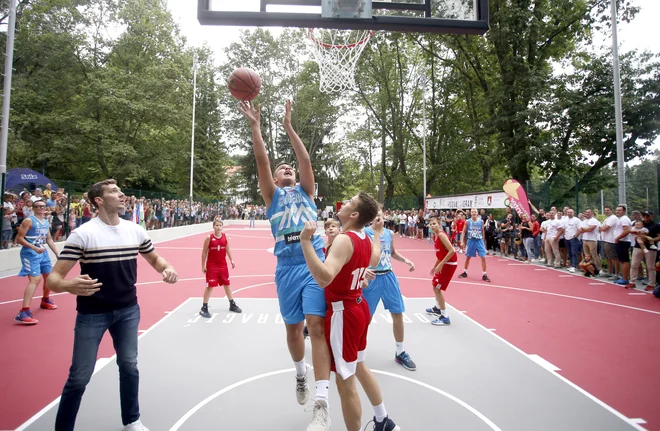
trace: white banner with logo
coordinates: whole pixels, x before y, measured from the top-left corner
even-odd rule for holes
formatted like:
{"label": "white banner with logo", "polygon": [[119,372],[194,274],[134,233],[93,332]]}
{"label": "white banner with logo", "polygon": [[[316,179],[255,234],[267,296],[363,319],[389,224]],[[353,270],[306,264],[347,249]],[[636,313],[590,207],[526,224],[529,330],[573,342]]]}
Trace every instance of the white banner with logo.
{"label": "white banner with logo", "polygon": [[502,209],[508,207],[509,200],[505,192],[493,192],[491,193],[482,193],[467,195],[461,195],[442,197],[434,197],[426,199],[427,209],[439,209],[443,210],[450,209],[459,209],[468,210],[472,208],[483,209],[493,208]]}

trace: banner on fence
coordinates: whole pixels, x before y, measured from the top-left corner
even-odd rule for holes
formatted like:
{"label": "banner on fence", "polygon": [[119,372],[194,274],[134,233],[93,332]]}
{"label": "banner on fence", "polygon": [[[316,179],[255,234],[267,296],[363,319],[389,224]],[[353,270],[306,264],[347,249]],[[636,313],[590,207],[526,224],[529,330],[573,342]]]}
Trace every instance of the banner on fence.
{"label": "banner on fence", "polygon": [[530,220],[530,209],[528,199],[525,190],[519,182],[513,179],[509,179],[504,184],[503,188],[509,199],[509,204],[521,218],[525,214]]}
{"label": "banner on fence", "polygon": [[426,209],[461,209],[468,210],[472,208],[483,209],[487,209],[491,208],[496,209],[502,209],[508,207],[508,199],[505,192],[492,192],[488,193],[481,193],[466,195],[460,195],[441,197],[426,198]]}

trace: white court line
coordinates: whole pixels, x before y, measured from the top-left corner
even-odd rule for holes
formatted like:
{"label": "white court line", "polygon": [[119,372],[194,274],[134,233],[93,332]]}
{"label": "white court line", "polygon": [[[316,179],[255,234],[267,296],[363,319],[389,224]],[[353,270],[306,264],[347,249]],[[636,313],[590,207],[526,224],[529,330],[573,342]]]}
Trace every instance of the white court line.
{"label": "white court line", "polygon": [[[504,286],[488,283],[481,283],[453,280],[452,283],[473,285],[483,287],[491,287],[501,289],[518,291],[553,296],[590,302],[629,309],[653,314],[660,315],[660,311],[651,310],[630,306],[603,301],[587,298],[568,295],[544,291]],[[397,277],[400,279],[420,280],[427,281],[430,279],[425,278],[407,277]]]}
{"label": "white court line", "polygon": [[545,268],[536,268],[535,271],[547,271],[547,269]]}
{"label": "white court line", "polygon": [[541,366],[549,371],[561,371],[561,369],[557,367],[548,361],[544,359],[540,356],[536,354],[529,354],[528,357]]}
{"label": "white court line", "polygon": [[521,263],[510,263],[506,265],[511,266],[527,266],[531,264]]}
{"label": "white court line", "polygon": [[[57,398],[33,416],[15,430],[16,431],[24,431],[29,426],[45,414],[52,408],[59,403],[61,397],[57,397]],[[156,327],[186,304],[193,298],[188,298],[173,310],[171,314],[166,315],[153,325],[138,336],[138,340],[140,339]],[[116,358],[116,354],[108,358],[100,358],[95,366],[94,374],[106,365],[111,362]],[[101,365],[97,363],[101,361],[105,362]]]}
{"label": "white court line", "polygon": [[[21,302],[23,301],[22,297],[21,299],[6,301],[4,302],[0,302],[0,305],[4,305],[14,303]],[[64,292],[60,293],[51,293],[50,296],[55,296],[67,294],[69,292]],[[34,296],[33,299],[40,299],[43,297],[41,296]]]}
{"label": "white court line", "polygon": [[[218,397],[236,388],[248,383],[265,378],[281,374],[294,372],[296,368],[289,368],[256,375],[229,385],[204,399],[183,415],[170,429],[170,431],[176,431],[199,410]],[[389,372],[372,369],[372,373],[380,374],[400,379],[408,382],[413,383],[437,393],[448,398],[463,407],[495,431],[500,431],[502,430],[483,414],[473,407],[462,400],[448,393],[430,385],[408,377]]]}
{"label": "white court line", "polygon": [[593,282],[589,283],[589,285],[605,285],[605,283],[599,282]]}
{"label": "white court line", "polygon": [[574,275],[568,274],[561,274],[563,275],[559,275],[559,277],[564,278],[574,277],[572,276]]}
{"label": "white court line", "polygon": [[640,418],[633,418],[629,420],[637,424],[645,424],[647,423],[644,419]]}
{"label": "white court line", "polygon": [[[553,375],[581,393],[608,411],[640,431],[646,431],[646,430],[621,413],[583,389],[561,375],[555,372],[550,371],[546,367],[541,367],[547,370]],[[529,355],[505,339],[491,331],[472,318],[465,316],[465,318],[510,347],[517,352],[536,363]],[[457,309],[449,304],[446,305],[456,311],[459,311]]]}
{"label": "white court line", "polygon": [[628,294],[628,295],[639,296],[645,296],[648,294],[645,292],[631,292],[629,293]]}

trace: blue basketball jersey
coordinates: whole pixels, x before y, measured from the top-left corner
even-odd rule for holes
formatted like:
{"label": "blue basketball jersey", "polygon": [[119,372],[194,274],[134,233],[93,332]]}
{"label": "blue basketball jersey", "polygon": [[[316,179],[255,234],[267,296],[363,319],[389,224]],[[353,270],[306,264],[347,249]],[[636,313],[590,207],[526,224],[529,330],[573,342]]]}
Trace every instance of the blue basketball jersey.
{"label": "blue basketball jersey", "polygon": [[[298,183],[295,187],[276,188],[272,203],[267,211],[267,216],[270,222],[272,234],[275,240],[274,255],[279,258],[298,257],[303,256],[300,240],[300,234],[306,221],[317,221],[317,206]],[[324,242],[320,235],[316,235],[312,237],[313,248],[318,251],[323,249]]]}
{"label": "blue basketball jersey", "polygon": [[483,222],[481,218],[478,218],[477,221],[473,221],[471,218],[467,220],[467,235],[468,239],[483,239],[482,229],[483,227]]}
{"label": "blue basketball jersey", "polygon": [[[381,250],[379,263],[377,267],[370,267],[370,269],[377,271],[384,271],[392,269],[391,263],[392,241],[392,232],[388,229],[384,229],[383,234],[380,238],[380,246]],[[374,232],[371,228],[367,227],[364,230],[371,240],[373,240]]]}
{"label": "blue basketball jersey", "polygon": [[[43,223],[36,216],[29,216],[32,222],[32,226],[29,230],[25,236],[25,240],[32,245],[39,248],[45,248],[48,235],[49,231],[49,225],[48,221],[44,219]],[[28,249],[29,251],[34,252],[32,249]]]}

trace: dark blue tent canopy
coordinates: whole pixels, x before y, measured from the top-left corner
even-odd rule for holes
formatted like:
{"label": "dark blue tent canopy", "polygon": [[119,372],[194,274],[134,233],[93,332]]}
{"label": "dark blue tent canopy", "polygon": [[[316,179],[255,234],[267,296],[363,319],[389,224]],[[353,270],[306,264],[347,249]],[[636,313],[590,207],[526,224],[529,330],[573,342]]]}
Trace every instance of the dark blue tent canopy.
{"label": "dark blue tent canopy", "polygon": [[7,172],[6,183],[6,189],[15,192],[19,192],[25,190],[32,192],[37,188],[45,188],[46,184],[51,183],[53,191],[58,189],[57,185],[51,180],[45,176],[35,171],[25,168],[15,168]]}

